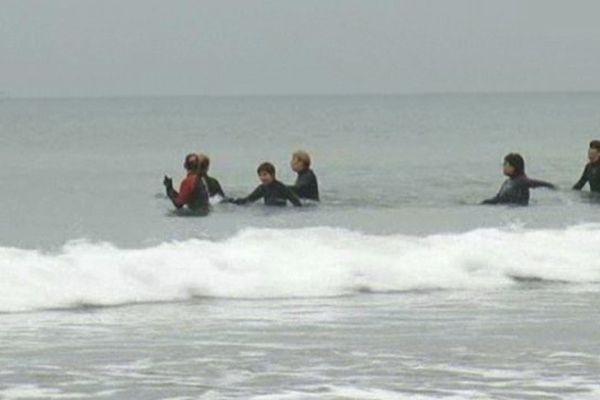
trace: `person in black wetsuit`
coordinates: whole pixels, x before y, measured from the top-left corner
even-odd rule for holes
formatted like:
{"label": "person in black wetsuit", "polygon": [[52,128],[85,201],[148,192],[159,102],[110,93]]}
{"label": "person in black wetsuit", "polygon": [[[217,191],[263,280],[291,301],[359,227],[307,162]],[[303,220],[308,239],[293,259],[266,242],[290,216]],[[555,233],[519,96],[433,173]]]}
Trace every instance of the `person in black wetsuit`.
{"label": "person in black wetsuit", "polygon": [[525,165],[523,157],[519,154],[515,153],[510,153],[504,159],[503,173],[509,178],[503,184],[495,197],[485,200],[480,204],[509,204],[526,206],[529,202],[530,195],[529,188],[545,187],[555,189],[556,187],[552,184],[544,181],[531,179],[526,176],[525,171]]}
{"label": "person in black wetsuit", "polygon": [[231,202],[239,205],[257,201],[262,197],[264,200],[264,204],[270,206],[286,206],[288,200],[295,206],[301,206],[301,202],[296,194],[292,192],[289,188],[275,178],[275,167],[270,163],[266,162],[259,165],[257,171],[261,184],[249,195],[243,198],[240,198],[229,200]]}
{"label": "person in black wetsuit", "polygon": [[218,180],[208,175],[208,171],[210,166],[210,158],[206,155],[202,153],[198,153],[199,166],[198,168],[200,177],[202,181],[207,189],[209,197],[219,196],[223,199],[226,199],[224,192]]}
{"label": "person in black wetsuit", "polygon": [[297,173],[297,178],[294,185],[288,187],[302,199],[307,199],[315,201],[319,201],[319,194],[317,178],[313,171],[310,167],[311,163],[311,158],[307,152],[300,150],[293,153],[290,165],[293,171]]}
{"label": "person in black wetsuit", "polygon": [[187,175],[181,183],[179,193],[174,189],[172,179],[165,175],[163,182],[166,189],[166,194],[178,211],[187,205],[187,210],[182,214],[206,215],[209,210],[208,194],[206,189],[198,174],[199,160],[196,154],[191,153],[186,156],[184,163],[184,167],[187,171]]}
{"label": "person in black wetsuit", "polygon": [[589,183],[591,193],[592,192],[600,192],[600,140],[594,140],[590,142],[588,153],[588,157],[589,161],[586,165],[580,179],[573,187],[574,190],[580,190],[584,187],[586,183]]}

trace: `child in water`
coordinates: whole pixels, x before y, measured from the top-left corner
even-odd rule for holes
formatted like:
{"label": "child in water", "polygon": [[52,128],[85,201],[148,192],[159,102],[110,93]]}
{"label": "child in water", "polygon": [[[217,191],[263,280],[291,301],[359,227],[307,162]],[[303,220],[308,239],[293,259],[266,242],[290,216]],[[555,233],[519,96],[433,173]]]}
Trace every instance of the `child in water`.
{"label": "child in water", "polygon": [[166,189],[167,197],[170,199],[177,210],[181,210],[185,206],[187,206],[186,212],[181,215],[195,214],[196,215],[206,215],[209,211],[209,207],[208,192],[199,175],[199,159],[197,154],[192,153],[187,155],[184,161],[184,167],[187,173],[185,178],[181,183],[179,193],[174,188],[172,178],[165,176],[163,182]]}
{"label": "child in water", "polygon": [[318,184],[316,176],[311,168],[311,159],[309,155],[306,151],[299,150],[293,153],[290,165],[293,171],[297,173],[297,178],[294,185],[289,187],[301,198],[315,201],[319,201],[319,195]]}
{"label": "child in water", "polygon": [[589,183],[590,191],[595,192],[600,192],[600,140],[594,140],[589,143],[588,158],[589,161],[586,165],[582,175],[578,182],[573,187],[574,190],[580,190],[584,187],[586,183]]}
{"label": "child in water", "polygon": [[508,178],[501,187],[499,192],[495,197],[485,200],[480,204],[499,204],[528,205],[530,196],[529,188],[545,187],[555,189],[556,187],[552,184],[544,181],[531,179],[526,176],[525,171],[525,165],[523,157],[519,154],[515,153],[510,153],[504,157],[503,172]]}
{"label": "child in water", "polygon": [[270,206],[286,206],[288,200],[295,206],[301,206],[301,203],[297,195],[291,191],[288,187],[276,179],[275,167],[270,162],[264,162],[258,166],[257,173],[261,183],[252,193],[245,197],[231,200],[232,203],[240,205],[250,202],[254,202],[262,198],[264,199],[264,204]]}
{"label": "child in water", "polygon": [[218,180],[213,177],[208,175],[208,173],[210,166],[210,159],[207,155],[202,153],[198,153],[198,173],[202,181],[208,192],[210,198],[220,198],[221,200],[226,199],[224,192]]}

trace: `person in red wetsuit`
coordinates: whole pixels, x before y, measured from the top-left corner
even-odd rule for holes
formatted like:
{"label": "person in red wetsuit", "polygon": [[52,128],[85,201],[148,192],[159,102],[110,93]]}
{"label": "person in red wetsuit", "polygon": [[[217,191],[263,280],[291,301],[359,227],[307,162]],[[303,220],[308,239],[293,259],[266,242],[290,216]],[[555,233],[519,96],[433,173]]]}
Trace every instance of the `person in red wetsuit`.
{"label": "person in red wetsuit", "polygon": [[175,207],[179,210],[186,206],[188,211],[194,214],[207,214],[209,210],[209,203],[207,190],[199,176],[199,158],[197,154],[190,153],[186,157],[184,163],[184,167],[187,171],[187,175],[181,183],[179,192],[175,191],[171,177],[165,176],[163,182],[167,195]]}

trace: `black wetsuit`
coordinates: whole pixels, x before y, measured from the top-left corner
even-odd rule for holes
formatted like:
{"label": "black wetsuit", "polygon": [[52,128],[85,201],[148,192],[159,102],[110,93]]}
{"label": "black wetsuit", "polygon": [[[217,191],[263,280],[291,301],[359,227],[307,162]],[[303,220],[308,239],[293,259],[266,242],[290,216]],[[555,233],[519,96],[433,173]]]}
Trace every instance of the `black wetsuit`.
{"label": "black wetsuit", "polygon": [[254,202],[261,198],[264,198],[264,204],[270,206],[286,206],[288,200],[295,206],[301,206],[301,202],[296,194],[292,192],[289,188],[282,183],[276,180],[273,181],[273,182],[267,185],[259,185],[251,194],[246,197],[232,200],[233,203],[238,204],[245,204],[249,202]]}
{"label": "black wetsuit", "polygon": [[301,198],[312,200],[319,201],[319,195],[318,184],[316,176],[311,169],[305,169],[305,170],[298,172],[297,178],[295,184],[289,187]]}
{"label": "black wetsuit", "polygon": [[218,195],[224,198],[226,197],[218,180],[214,178],[207,175],[203,175],[205,176],[202,176],[202,180],[208,191],[209,196],[212,197],[216,195]]}
{"label": "black wetsuit", "polygon": [[528,205],[530,196],[529,189],[539,187],[556,188],[553,184],[547,182],[528,178],[526,175],[523,174],[518,176],[510,178],[504,182],[496,196],[490,199],[484,200],[481,204],[501,204]]}
{"label": "black wetsuit", "polygon": [[588,163],[585,168],[581,177],[577,183],[572,188],[576,190],[581,190],[585,185],[585,184],[589,182],[591,192],[600,192],[600,161],[595,163]]}

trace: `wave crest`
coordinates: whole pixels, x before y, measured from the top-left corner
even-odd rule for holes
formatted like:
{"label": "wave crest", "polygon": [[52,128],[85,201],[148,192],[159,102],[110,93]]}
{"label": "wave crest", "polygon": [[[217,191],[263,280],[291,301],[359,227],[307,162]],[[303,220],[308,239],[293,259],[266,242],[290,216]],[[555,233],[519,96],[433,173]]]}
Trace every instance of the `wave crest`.
{"label": "wave crest", "polygon": [[0,267],[3,277],[0,283],[0,312],[9,312],[74,307],[83,304],[90,306],[106,306],[142,302],[185,300],[195,296],[235,298],[266,298],[336,296],[362,292],[381,292],[435,289],[465,289],[496,288],[514,285],[524,281],[548,281],[583,283],[600,281],[600,260],[597,249],[600,242],[600,225],[581,225],[559,230],[481,229],[459,234],[441,234],[424,237],[398,235],[390,236],[374,236],[337,228],[279,229],[247,229],[224,241],[191,240],[182,242],[163,243],[155,247],[140,249],[120,249],[109,243],[69,242],[57,253],[1,247],[0,252]]}

